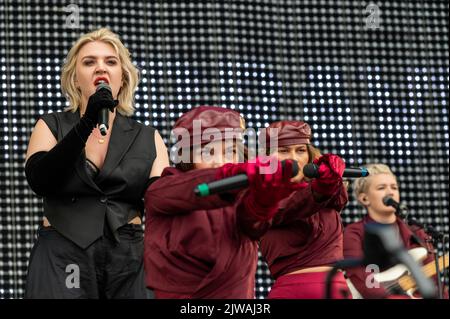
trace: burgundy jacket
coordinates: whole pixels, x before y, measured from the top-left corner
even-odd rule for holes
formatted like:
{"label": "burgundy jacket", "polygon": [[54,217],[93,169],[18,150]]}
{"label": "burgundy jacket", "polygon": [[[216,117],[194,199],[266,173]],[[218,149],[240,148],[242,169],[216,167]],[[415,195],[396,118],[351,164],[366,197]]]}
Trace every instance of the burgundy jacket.
{"label": "burgundy jacket", "polygon": [[145,196],[146,218],[145,237],[145,257],[146,283],[148,287],[177,298],[217,298],[254,299],[254,281],[258,255],[257,239],[270,227],[270,222],[259,222],[247,214],[241,207],[241,195],[236,200],[228,201],[216,195],[203,198],[195,197],[193,190],[197,184],[214,181],[216,169],[205,169],[182,172],[174,168],[166,168],[163,172],[162,177],[153,183],[148,189]]}
{"label": "burgundy jacket", "polygon": [[[364,229],[366,224],[376,222],[367,214],[362,220],[352,224],[347,225],[344,232],[344,254],[345,258],[362,258],[364,254],[363,251]],[[429,252],[427,258],[422,262],[425,264],[434,261],[433,247],[429,242],[429,237],[424,231],[424,230],[415,226],[409,227],[406,225],[404,221],[397,217],[396,222],[399,230],[400,236],[407,250],[421,246],[414,237],[413,234],[422,242]],[[346,269],[346,275],[361,295],[368,300],[370,298],[375,299],[384,298],[387,296],[387,292],[382,286],[370,288],[366,287],[366,279],[369,275],[373,276],[373,272],[366,272],[366,267],[362,266],[353,268]],[[372,282],[371,277],[368,281]],[[387,269],[379,269],[383,271]]]}
{"label": "burgundy jacket", "polygon": [[320,203],[316,202],[313,196],[310,185],[295,192],[289,197],[281,202],[278,214],[274,217],[272,226],[261,239],[260,249],[267,262],[273,277],[275,278],[300,269],[318,266],[330,265],[339,260],[343,259],[343,228],[339,212],[343,209],[348,200],[348,195],[344,185],[338,194]]}

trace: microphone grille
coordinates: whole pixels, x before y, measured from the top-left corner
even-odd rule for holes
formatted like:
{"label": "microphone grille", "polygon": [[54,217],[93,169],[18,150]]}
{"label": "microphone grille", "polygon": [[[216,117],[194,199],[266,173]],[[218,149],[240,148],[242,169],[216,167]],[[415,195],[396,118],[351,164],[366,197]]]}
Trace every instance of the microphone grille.
{"label": "microphone grille", "polygon": [[385,196],[382,200],[384,205],[388,206],[392,206],[395,207],[397,203],[395,201],[392,197],[388,196]]}
{"label": "microphone grille", "polygon": [[106,89],[111,92],[112,92],[111,88],[107,82],[102,80],[100,81],[99,81],[97,86],[96,91],[98,91],[102,89]]}
{"label": "microphone grille", "polygon": [[318,168],[318,166],[312,163],[308,163],[310,164],[306,164],[303,168],[303,173],[306,177],[311,178],[319,177]]}
{"label": "microphone grille", "polygon": [[292,163],[292,177],[294,177],[298,174],[299,170],[298,162],[293,160]]}
{"label": "microphone grille", "polygon": [[[293,160],[291,161],[292,165],[292,169],[291,176],[294,177],[298,174],[299,170],[298,162]],[[286,160],[282,160],[284,161],[281,161],[282,170],[284,171],[286,163]]]}

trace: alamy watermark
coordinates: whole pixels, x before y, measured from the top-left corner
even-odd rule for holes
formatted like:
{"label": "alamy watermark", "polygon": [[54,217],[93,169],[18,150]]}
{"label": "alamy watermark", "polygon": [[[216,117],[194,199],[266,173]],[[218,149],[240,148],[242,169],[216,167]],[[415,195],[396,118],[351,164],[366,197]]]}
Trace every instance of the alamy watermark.
{"label": "alamy watermark", "polygon": [[68,4],[64,9],[65,13],[69,13],[70,14],[66,16],[65,23],[65,27],[73,29],[77,29],[80,28],[80,10],[78,5],[74,4]]}
{"label": "alamy watermark", "polygon": [[378,274],[380,271],[380,269],[378,265],[374,264],[368,264],[365,269],[366,273],[369,273],[366,278],[365,284],[367,288],[380,288],[380,284],[379,282],[375,280],[375,274]]}
{"label": "alamy watermark", "polygon": [[66,277],[65,285],[66,284],[67,289],[80,288],[80,270],[78,265],[76,264],[70,264],[66,266],[65,272],[70,274]]}
{"label": "alamy watermark", "polygon": [[364,12],[369,14],[365,19],[365,28],[368,29],[379,29],[380,27],[380,8],[375,4],[370,4],[366,7]]}

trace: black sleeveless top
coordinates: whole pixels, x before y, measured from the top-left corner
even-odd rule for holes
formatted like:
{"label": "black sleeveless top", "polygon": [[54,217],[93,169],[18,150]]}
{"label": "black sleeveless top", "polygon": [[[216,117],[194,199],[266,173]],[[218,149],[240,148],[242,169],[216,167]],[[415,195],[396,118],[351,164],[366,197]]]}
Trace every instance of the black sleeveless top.
{"label": "black sleeveless top", "polygon": [[[66,182],[56,195],[44,197],[44,214],[55,229],[81,247],[86,248],[103,235],[104,227],[109,227],[118,241],[117,229],[126,224],[133,218],[143,213],[143,196],[147,186],[149,177],[153,163],[156,157],[156,149],[154,141],[155,129],[144,125],[134,120],[116,113],[104,165],[101,170],[97,171],[87,160],[83,150]],[[80,116],[78,112],[58,112],[44,115],[40,117],[48,126],[58,142],[68,133],[79,120]]]}

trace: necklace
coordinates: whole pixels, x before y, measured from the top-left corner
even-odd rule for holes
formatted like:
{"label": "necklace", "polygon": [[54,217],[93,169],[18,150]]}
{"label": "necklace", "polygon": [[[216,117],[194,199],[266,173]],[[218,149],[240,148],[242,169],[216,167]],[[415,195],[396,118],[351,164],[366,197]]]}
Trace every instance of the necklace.
{"label": "necklace", "polygon": [[94,128],[93,133],[99,144],[104,144],[105,142],[106,136],[108,135],[102,136],[101,134],[98,129],[99,128]]}

